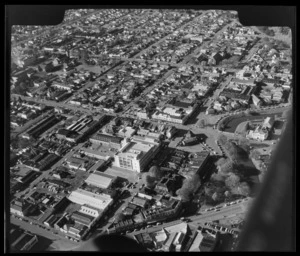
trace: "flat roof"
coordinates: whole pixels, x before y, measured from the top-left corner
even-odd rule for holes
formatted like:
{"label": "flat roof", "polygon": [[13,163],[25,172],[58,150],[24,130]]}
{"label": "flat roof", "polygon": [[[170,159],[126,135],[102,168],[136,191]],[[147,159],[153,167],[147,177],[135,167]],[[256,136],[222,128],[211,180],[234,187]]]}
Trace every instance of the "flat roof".
{"label": "flat roof", "polygon": [[104,176],[104,175],[99,174],[99,171],[98,173],[94,173],[90,174],[88,178],[85,181],[86,183],[94,185],[98,187],[104,188],[108,188],[112,182],[113,181],[113,177],[109,175]]}
{"label": "flat roof", "polygon": [[102,210],[106,209],[109,204],[113,201],[109,195],[105,194],[96,194],[92,192],[87,191],[82,189],[78,189],[74,191],[68,196],[69,200],[75,203],[82,205],[90,205],[98,209]]}
{"label": "flat roof", "polygon": [[153,146],[153,144],[140,142],[132,142],[121,152],[124,153],[135,153],[135,150],[137,153],[144,152],[148,152]]}
{"label": "flat roof", "polygon": [[92,154],[102,158],[105,159],[106,159],[110,157],[115,155],[114,151],[110,151],[109,149],[111,148],[107,147],[106,147],[102,145],[102,146],[97,147],[97,149],[89,148],[82,148],[81,150],[87,153],[88,154]]}

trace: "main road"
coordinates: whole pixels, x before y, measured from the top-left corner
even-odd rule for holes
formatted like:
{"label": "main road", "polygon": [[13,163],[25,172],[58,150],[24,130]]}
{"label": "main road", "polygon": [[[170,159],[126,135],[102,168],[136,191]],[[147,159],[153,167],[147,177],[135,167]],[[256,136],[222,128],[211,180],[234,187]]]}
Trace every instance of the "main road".
{"label": "main road", "polygon": [[[200,215],[196,215],[188,218],[189,220],[188,224],[199,226],[197,225],[202,225],[206,222],[211,222],[216,220],[220,220],[225,218],[237,215],[243,213],[245,213],[250,205],[247,204],[251,204],[252,200],[248,198],[248,201],[246,202],[237,203],[233,205],[227,206],[225,206],[219,209],[219,211],[201,212],[200,211]],[[139,231],[131,232],[128,234],[131,236],[137,235],[143,233],[150,233],[162,230],[164,228],[178,224],[182,223],[184,221],[180,220],[176,220],[174,221],[168,222],[158,225],[140,230]]]}
{"label": "main road", "polygon": [[50,247],[57,250],[71,250],[77,248],[82,243],[78,243],[70,240],[66,238],[61,235],[56,235],[51,232],[41,228],[28,222],[22,221],[14,217],[10,216],[10,223],[11,223],[21,228],[34,234],[36,234],[52,241],[52,243]]}

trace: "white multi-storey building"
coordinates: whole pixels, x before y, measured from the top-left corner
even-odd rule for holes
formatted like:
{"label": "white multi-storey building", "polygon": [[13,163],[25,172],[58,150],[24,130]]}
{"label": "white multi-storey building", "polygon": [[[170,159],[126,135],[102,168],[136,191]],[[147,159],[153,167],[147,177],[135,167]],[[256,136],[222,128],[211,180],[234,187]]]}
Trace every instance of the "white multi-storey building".
{"label": "white multi-storey building", "polygon": [[157,153],[159,149],[159,144],[155,143],[145,142],[131,142],[119,152],[115,155],[115,160],[113,164],[115,166],[138,172],[141,172],[149,162]]}

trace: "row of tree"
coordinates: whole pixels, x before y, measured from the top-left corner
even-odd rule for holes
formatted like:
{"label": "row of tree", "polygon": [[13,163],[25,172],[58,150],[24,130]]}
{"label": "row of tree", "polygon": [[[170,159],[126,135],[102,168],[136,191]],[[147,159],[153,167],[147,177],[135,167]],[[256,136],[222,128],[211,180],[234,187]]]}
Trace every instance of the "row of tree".
{"label": "row of tree", "polygon": [[231,140],[228,140],[226,136],[222,134],[218,137],[218,139],[219,143],[225,148],[229,157],[231,161],[235,163],[240,159],[244,159],[248,157],[248,153],[250,152],[250,146],[248,140],[244,138],[240,138],[237,144]]}

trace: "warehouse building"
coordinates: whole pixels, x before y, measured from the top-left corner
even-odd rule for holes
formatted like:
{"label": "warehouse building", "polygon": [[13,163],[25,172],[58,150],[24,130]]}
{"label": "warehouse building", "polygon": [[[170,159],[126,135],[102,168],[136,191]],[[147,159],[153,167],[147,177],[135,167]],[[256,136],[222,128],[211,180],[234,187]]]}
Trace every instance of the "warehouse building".
{"label": "warehouse building", "polygon": [[93,173],[89,175],[89,176],[85,181],[88,185],[92,185],[101,188],[106,189],[110,187],[115,180],[116,177],[103,173],[97,171]]}
{"label": "warehouse building", "polygon": [[29,251],[38,241],[37,236],[30,233],[24,230],[14,228],[10,230],[10,239],[9,237],[11,249],[12,252],[21,251]]}
{"label": "warehouse building", "polygon": [[97,194],[82,189],[78,189],[74,191],[69,195],[68,199],[74,203],[81,205],[86,205],[91,206],[95,208],[104,212],[108,209],[113,202],[113,200],[109,195],[105,194]]}
{"label": "warehouse building", "polygon": [[75,212],[71,215],[71,218],[76,222],[74,223],[78,223],[86,226],[90,229],[93,224],[96,218],[87,214],[86,214],[82,212],[77,211]]}
{"label": "warehouse building", "polygon": [[53,114],[46,117],[39,122],[22,135],[22,137],[28,139],[32,138],[36,138],[47,130],[51,127],[61,121]]}
{"label": "warehouse building", "polygon": [[100,144],[108,146],[112,148],[119,149],[122,147],[122,143],[123,139],[122,137],[113,136],[105,134],[96,134],[90,138],[90,142],[97,144]]}

